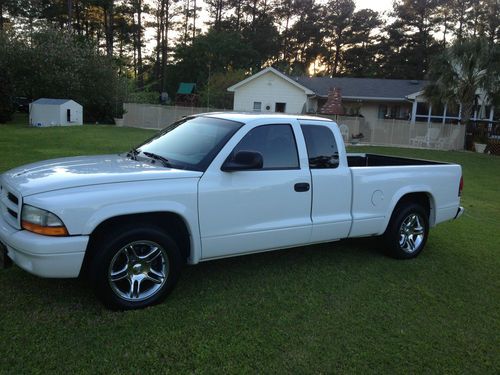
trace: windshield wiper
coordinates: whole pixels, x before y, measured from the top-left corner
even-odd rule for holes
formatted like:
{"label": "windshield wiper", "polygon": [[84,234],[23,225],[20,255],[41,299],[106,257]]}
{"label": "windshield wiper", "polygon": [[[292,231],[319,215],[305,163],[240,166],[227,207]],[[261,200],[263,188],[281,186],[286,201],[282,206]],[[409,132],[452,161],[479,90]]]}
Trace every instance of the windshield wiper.
{"label": "windshield wiper", "polygon": [[145,151],[143,151],[142,154],[144,154],[146,156],[155,160],[161,161],[164,166],[167,167],[171,167],[171,165],[168,159],[160,155],[153,153]]}
{"label": "windshield wiper", "polygon": [[135,148],[134,148],[127,152],[126,157],[130,157],[133,160],[137,160],[137,156],[140,152],[140,150]]}

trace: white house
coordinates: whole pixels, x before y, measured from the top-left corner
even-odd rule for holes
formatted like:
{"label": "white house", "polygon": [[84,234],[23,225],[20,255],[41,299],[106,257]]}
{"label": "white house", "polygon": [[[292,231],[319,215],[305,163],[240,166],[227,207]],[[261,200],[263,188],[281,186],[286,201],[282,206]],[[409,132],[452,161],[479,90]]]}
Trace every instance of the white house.
{"label": "white house", "polygon": [[[330,89],[335,88],[340,89],[345,115],[360,116],[371,122],[380,119],[393,119],[406,120],[412,123],[418,122],[435,123],[459,123],[461,109],[458,104],[450,105],[432,106],[422,93],[428,82],[423,80],[365,78],[335,77],[309,77],[305,76],[295,77],[289,76],[272,67],[268,67],[228,88],[227,90],[234,93],[234,111],[283,112],[293,114],[310,113],[314,114],[326,103]],[[471,120],[493,124],[498,123],[500,116],[500,111],[486,102],[484,95],[478,92],[477,98],[472,115]]]}
{"label": "white house", "polygon": [[227,90],[234,93],[234,101],[233,110],[238,111],[276,112],[295,113],[304,113],[309,111],[308,102],[308,97],[313,97],[315,93],[288,76],[271,67],[269,67],[228,88]]}
{"label": "white house", "polygon": [[70,125],[83,125],[83,106],[70,99],[55,99],[41,98],[30,103],[29,119],[30,125],[43,127],[47,126]]}
{"label": "white house", "polygon": [[420,80],[408,80],[341,77],[337,78],[325,77],[291,77],[272,67],[268,67],[238,83],[228,88],[229,92],[234,92],[234,110],[239,111],[283,112],[292,114],[309,113],[317,113],[327,100],[330,89],[335,88],[340,89],[342,96],[342,103],[346,115],[362,116],[368,120],[385,119],[400,119],[409,120],[412,112],[412,102],[406,97],[422,91],[427,82]]}

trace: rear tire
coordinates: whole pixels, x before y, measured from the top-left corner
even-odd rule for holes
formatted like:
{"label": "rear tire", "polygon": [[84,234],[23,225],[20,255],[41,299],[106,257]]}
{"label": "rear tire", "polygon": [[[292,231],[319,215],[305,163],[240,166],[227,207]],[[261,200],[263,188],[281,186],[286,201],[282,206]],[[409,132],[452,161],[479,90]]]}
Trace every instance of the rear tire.
{"label": "rear tire", "polygon": [[425,246],[428,238],[429,230],[429,225],[428,212],[422,206],[415,203],[403,203],[395,208],[388,226],[383,236],[385,252],[390,256],[399,259],[410,259],[418,256]]}
{"label": "rear tire", "polygon": [[128,226],[116,227],[93,243],[93,258],[90,263],[89,272],[89,278],[97,296],[105,306],[113,310],[122,310],[139,309],[161,303],[173,289],[179,277],[182,266],[182,259],[180,250],[172,237],[165,233],[159,228],[147,225],[136,227],[138,226]]}

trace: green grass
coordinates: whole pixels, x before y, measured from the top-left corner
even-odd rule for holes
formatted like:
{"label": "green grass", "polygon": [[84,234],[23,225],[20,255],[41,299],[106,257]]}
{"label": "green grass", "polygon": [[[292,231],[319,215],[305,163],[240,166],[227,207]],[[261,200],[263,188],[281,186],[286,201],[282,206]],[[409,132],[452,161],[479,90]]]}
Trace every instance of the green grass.
{"label": "green grass", "polygon": [[[40,279],[15,267],[0,271],[0,373],[82,373],[139,374],[164,372],[177,373],[358,373],[405,374],[436,373],[499,374],[500,367],[500,157],[469,153],[370,147],[356,150],[456,162],[463,165],[465,184],[463,202],[467,212],[460,220],[442,224],[433,229],[425,251],[414,261],[397,261],[381,255],[376,249],[373,240],[351,240],[217,261],[186,267],[177,288],[163,304],[140,311],[114,313],[103,309],[87,286],[80,281]],[[77,128],[33,129],[16,125],[2,125],[0,129],[0,171],[32,161],[61,156],[125,151],[153,133],[143,130],[91,125]]]}

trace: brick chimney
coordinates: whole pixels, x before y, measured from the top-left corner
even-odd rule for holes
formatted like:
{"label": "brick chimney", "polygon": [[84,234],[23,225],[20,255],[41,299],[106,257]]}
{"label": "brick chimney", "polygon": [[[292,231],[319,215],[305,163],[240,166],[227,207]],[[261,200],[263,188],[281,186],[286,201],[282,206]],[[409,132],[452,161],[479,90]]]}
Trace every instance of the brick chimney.
{"label": "brick chimney", "polygon": [[342,105],[342,97],[340,88],[330,88],[327,100],[325,104],[321,108],[319,111],[321,114],[334,115],[343,115],[344,111]]}

